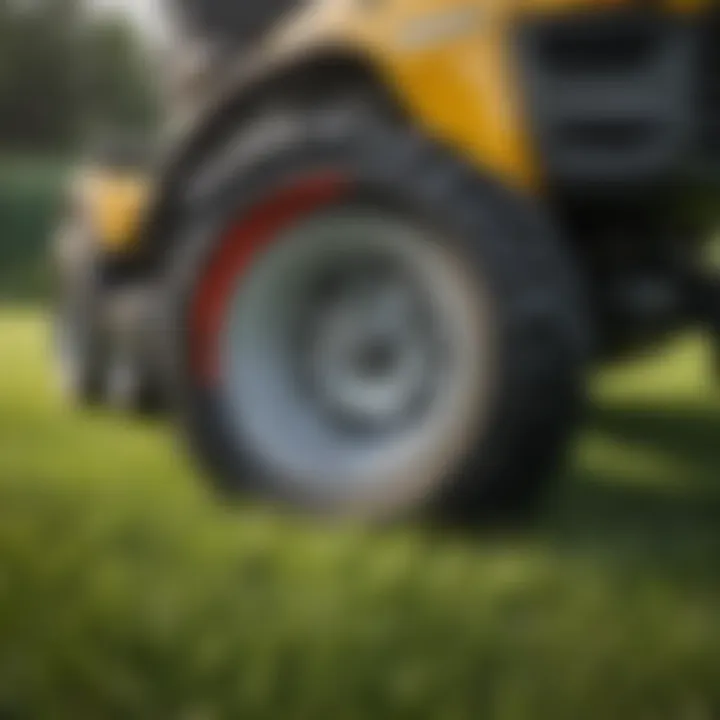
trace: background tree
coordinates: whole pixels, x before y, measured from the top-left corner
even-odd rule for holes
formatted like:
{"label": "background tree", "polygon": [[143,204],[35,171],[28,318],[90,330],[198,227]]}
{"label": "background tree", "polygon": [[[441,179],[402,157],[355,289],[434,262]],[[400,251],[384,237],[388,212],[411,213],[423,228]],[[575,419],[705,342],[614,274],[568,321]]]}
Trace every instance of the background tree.
{"label": "background tree", "polygon": [[145,129],[151,126],[156,115],[155,75],[151,50],[132,24],[121,16],[89,14],[81,0],[4,0],[0,5],[0,149],[17,151],[30,150],[34,153],[61,152],[71,149],[88,133],[107,128]]}

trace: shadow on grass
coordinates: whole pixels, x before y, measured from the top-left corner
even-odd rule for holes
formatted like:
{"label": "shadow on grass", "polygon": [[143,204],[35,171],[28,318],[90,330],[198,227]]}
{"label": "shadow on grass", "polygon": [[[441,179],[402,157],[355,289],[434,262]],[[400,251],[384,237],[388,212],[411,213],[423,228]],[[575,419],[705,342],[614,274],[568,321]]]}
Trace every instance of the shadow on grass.
{"label": "shadow on grass", "polygon": [[593,419],[592,428],[597,432],[614,437],[618,440],[651,451],[660,451],[681,462],[692,466],[709,480],[717,480],[716,486],[720,489],[720,411],[705,408],[633,406],[629,407],[610,407],[597,411]]}
{"label": "shadow on grass", "polygon": [[590,433],[623,445],[630,452],[657,457],[684,473],[669,483],[653,477],[651,472],[640,478],[620,466],[613,472],[580,466],[565,481],[540,532],[541,536],[555,549],[599,557],[617,567],[650,567],[666,578],[698,577],[720,587],[720,413],[710,408],[642,405],[602,407],[596,411],[590,423]]}

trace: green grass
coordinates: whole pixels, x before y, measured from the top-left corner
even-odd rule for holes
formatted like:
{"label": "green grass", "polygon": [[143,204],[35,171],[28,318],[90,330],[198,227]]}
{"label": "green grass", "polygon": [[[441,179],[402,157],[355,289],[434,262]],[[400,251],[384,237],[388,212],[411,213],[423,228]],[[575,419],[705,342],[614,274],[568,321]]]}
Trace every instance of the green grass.
{"label": "green grass", "polygon": [[50,388],[42,314],[32,311],[0,310],[0,716],[26,718],[262,718],[275,719],[411,718],[709,720],[720,716],[720,402],[713,388],[706,352],[695,339],[683,340],[656,360],[606,373],[597,383],[597,407],[580,445],[574,469],[560,485],[539,528],[521,535],[496,537],[409,527],[372,533],[358,528],[321,526],[254,507],[228,509],[212,499],[189,470],[164,426],[67,410]]}

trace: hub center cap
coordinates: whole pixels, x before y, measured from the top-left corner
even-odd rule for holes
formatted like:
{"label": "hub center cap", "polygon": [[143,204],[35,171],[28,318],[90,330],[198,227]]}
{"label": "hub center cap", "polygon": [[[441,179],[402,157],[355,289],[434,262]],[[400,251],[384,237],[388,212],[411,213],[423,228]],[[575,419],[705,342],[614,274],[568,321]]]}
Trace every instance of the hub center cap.
{"label": "hub center cap", "polygon": [[334,419],[357,428],[384,429],[409,420],[432,384],[432,340],[421,322],[420,302],[411,288],[397,279],[371,278],[362,283],[353,283],[326,305],[317,308],[316,317],[311,323],[311,386],[321,407]]}

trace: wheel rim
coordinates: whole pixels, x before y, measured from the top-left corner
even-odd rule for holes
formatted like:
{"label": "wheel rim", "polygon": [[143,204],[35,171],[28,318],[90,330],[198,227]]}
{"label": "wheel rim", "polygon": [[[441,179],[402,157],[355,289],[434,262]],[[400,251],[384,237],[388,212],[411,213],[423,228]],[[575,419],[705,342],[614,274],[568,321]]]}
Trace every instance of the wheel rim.
{"label": "wheel rim", "polygon": [[442,334],[431,322],[429,308],[423,297],[422,292],[394,258],[381,256],[377,249],[364,248],[357,256],[327,258],[300,294],[299,310],[295,317],[298,340],[290,355],[299,381],[298,388],[331,427],[345,431],[368,434],[397,431],[418,417],[436,390],[441,372]]}
{"label": "wheel rim", "polygon": [[489,333],[486,308],[469,273],[433,235],[392,214],[371,209],[346,207],[320,213],[281,235],[237,284],[220,333],[220,384],[223,409],[235,435],[286,488],[332,501],[369,501],[422,492],[449,468],[473,435],[482,398],[487,392]]}

